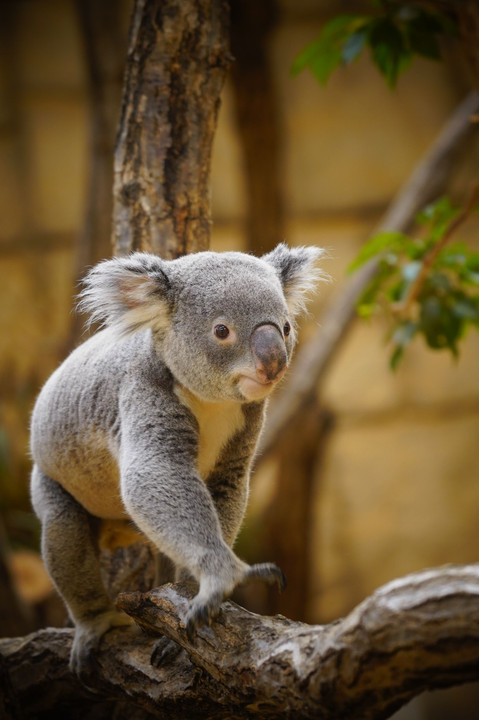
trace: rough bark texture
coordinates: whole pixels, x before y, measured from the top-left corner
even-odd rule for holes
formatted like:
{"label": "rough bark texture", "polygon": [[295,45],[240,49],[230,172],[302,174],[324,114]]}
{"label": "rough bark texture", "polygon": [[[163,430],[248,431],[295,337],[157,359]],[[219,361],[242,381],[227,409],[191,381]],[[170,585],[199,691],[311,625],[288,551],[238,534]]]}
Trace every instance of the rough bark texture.
{"label": "rough bark texture", "polygon": [[117,254],[124,254],[134,250],[147,250],[168,258],[208,248],[210,231],[210,208],[209,183],[211,151],[221,91],[229,62],[228,45],[228,9],[225,0],[135,0],[126,70],[122,110],[114,164],[114,246]]}
{"label": "rough bark texture", "polygon": [[327,720],[346,718],[377,720],[388,717],[392,712],[424,690],[476,680],[479,672],[479,564],[428,570],[402,578],[379,589],[343,619],[325,626],[309,626],[281,617],[261,617],[227,602],[212,627],[200,629],[193,644],[188,641],[182,620],[187,608],[187,592],[184,587],[167,585],[148,594],[130,593],[120,596],[119,603],[149,634],[163,633],[180,644],[186,650],[164,668],[153,668],[149,660],[153,638],[136,634],[134,629],[110,631],[97,654],[98,673],[90,680],[91,692],[81,687],[68,671],[67,662],[72,635],[70,630],[45,630],[27,637],[0,641],[0,686],[4,718],[28,720],[47,716],[51,718],[146,717],[191,718],[285,718]]}

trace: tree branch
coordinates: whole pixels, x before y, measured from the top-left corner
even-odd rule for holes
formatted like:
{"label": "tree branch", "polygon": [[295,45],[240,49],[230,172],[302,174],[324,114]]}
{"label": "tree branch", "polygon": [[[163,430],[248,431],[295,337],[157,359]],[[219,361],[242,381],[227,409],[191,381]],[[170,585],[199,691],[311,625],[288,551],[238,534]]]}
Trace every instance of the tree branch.
{"label": "tree branch", "polygon": [[[72,630],[44,630],[24,638],[0,640],[0,686],[6,706],[15,707],[23,720],[40,717],[43,708],[56,708],[51,699],[79,707],[85,702],[105,708],[105,702],[127,704],[133,718],[162,714],[171,718],[289,718],[327,720],[349,717],[372,720],[385,718],[416,695],[426,690],[477,680],[479,669],[479,565],[442,567],[413,574],[383,586],[352,611],[347,617],[325,626],[310,626],[281,617],[260,617],[227,601],[211,628],[200,628],[193,644],[188,641],[183,621],[188,605],[188,591],[181,585],[166,585],[148,593],[127,593],[119,596],[119,603],[148,633],[163,634],[180,644],[186,651],[166,666],[158,669],[149,665],[153,639],[127,628],[108,632],[97,655],[98,673],[89,681],[94,692],[85,691],[67,669]],[[10,709],[6,719],[18,717]]]}
{"label": "tree branch", "polygon": [[[263,455],[269,452],[286,427],[300,414],[309,397],[314,393],[319,382],[328,368],[356,316],[356,304],[364,290],[377,272],[378,262],[373,260],[355,273],[341,293],[326,310],[316,335],[299,350],[290,375],[283,391],[272,403],[266,427],[260,442],[259,453]],[[453,163],[471,132],[470,117],[479,110],[479,95],[473,91],[456,109],[429,151],[418,165],[393,202],[375,232],[386,231],[406,231],[413,222],[418,211],[444,190]]]}

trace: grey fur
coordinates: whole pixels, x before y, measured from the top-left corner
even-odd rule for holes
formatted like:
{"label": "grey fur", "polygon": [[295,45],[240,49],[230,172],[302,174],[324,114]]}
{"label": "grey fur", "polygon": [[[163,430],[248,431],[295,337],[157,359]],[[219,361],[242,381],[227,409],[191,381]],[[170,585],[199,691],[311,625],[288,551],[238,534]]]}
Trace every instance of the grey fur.
{"label": "grey fur", "polygon": [[[96,549],[97,520],[131,520],[157,548],[171,558],[179,571],[193,576],[200,586],[186,619],[189,632],[210,619],[236,585],[254,575],[281,582],[281,572],[271,564],[249,567],[232,550],[247,504],[250,467],[263,421],[267,396],[282,376],[295,344],[294,320],[304,303],[304,294],[321,276],[314,266],[322,251],[315,248],[289,248],[282,244],[261,259],[239,253],[197,253],[169,262],[143,252],[99,263],[88,275],[79,305],[106,327],[75,350],[47,381],[38,399],[32,416],[31,443],[34,465],[32,476],[32,502],[43,526],[42,549],[47,567],[76,626],[70,666],[81,675],[88,667],[90,652],[109,628],[129,621],[113,607],[101,582]],[[228,338],[217,338],[214,328],[220,324],[229,328]]]}

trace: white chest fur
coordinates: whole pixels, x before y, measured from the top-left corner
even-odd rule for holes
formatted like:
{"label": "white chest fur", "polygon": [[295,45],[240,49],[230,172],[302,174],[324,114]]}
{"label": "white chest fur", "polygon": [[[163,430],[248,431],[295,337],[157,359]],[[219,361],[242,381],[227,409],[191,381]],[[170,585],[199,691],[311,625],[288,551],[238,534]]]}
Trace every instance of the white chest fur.
{"label": "white chest fur", "polygon": [[199,445],[197,463],[197,470],[204,481],[214,466],[222,449],[233,436],[237,432],[244,427],[244,419],[241,404],[233,401],[215,402],[210,402],[202,400],[181,386],[177,386],[175,391],[181,402],[189,408],[194,415],[199,425]]}

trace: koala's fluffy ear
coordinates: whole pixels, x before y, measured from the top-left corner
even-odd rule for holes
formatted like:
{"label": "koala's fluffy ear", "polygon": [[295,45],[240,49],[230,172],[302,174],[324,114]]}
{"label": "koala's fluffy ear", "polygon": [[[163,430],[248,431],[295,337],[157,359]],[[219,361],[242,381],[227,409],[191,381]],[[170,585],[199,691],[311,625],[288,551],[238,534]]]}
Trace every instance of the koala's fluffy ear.
{"label": "koala's fluffy ear", "polygon": [[83,282],[85,287],[79,296],[78,310],[90,313],[90,322],[99,322],[104,326],[111,326],[121,335],[126,335],[148,327],[159,332],[167,327],[169,318],[171,301],[171,286],[166,270],[166,263],[153,254],[137,252],[127,257],[116,258],[100,262],[89,272]]}
{"label": "koala's fluffy ear", "polygon": [[293,316],[297,315],[305,310],[307,294],[314,289],[319,281],[328,279],[328,275],[316,265],[317,261],[325,255],[325,251],[317,247],[298,247],[290,248],[282,242],[271,252],[261,258],[273,265],[280,279],[288,307]]}

